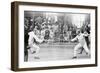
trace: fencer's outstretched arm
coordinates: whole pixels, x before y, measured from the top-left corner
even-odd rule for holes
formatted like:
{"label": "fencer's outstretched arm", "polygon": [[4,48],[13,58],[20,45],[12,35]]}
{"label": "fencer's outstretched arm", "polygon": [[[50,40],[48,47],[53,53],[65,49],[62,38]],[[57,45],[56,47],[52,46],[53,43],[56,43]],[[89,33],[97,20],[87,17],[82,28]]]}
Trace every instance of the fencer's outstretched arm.
{"label": "fencer's outstretched arm", "polygon": [[71,39],[72,42],[76,41],[78,39],[77,36],[75,38]]}

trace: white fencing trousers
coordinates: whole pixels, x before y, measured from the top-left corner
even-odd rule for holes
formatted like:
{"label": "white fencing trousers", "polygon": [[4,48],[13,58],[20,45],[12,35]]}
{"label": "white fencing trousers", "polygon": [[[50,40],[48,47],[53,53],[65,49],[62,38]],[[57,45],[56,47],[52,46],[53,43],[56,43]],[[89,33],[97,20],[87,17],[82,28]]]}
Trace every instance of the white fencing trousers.
{"label": "white fencing trousers", "polygon": [[31,44],[30,46],[30,50],[31,52],[35,51],[34,56],[38,56],[38,55],[40,48],[39,46],[35,44]]}
{"label": "white fencing trousers", "polygon": [[88,48],[86,43],[83,44],[85,45],[82,45],[79,43],[75,46],[74,51],[74,56],[77,56],[77,50],[82,47],[83,47],[86,52],[86,54],[87,52],[89,56],[90,54],[90,52]]}

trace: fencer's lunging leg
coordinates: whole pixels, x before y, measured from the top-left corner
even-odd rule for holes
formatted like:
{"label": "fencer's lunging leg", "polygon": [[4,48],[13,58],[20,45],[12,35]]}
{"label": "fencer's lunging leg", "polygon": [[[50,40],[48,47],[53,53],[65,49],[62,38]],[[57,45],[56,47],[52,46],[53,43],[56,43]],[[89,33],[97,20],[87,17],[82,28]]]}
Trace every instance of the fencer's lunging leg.
{"label": "fencer's lunging leg", "polygon": [[78,56],[77,55],[77,50],[81,47],[82,47],[80,43],[76,45],[74,49],[74,57]]}
{"label": "fencer's lunging leg", "polygon": [[90,54],[90,52],[88,47],[86,43],[83,45],[83,47],[84,49],[89,56]]}
{"label": "fencer's lunging leg", "polygon": [[34,55],[35,56],[37,57],[39,53],[40,49],[40,47],[38,45],[34,44],[33,47],[35,52]]}

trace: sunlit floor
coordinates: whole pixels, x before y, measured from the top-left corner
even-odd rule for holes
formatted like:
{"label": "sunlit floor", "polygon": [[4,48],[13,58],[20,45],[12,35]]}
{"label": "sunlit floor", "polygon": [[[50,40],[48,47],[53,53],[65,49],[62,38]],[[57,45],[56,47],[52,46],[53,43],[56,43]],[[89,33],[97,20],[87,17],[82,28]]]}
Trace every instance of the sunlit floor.
{"label": "sunlit floor", "polygon": [[[37,61],[48,61],[61,60],[68,60],[72,59],[75,45],[77,44],[73,43],[60,43],[62,44],[57,43],[55,44],[44,44],[40,45],[40,50],[38,54],[40,59],[34,59],[34,54],[31,54],[29,51],[28,61],[34,61],[32,62]],[[84,50],[82,54],[78,54],[77,53],[78,58],[76,59],[86,59],[91,57],[87,55],[85,51]],[[80,49],[78,52],[79,53]]]}

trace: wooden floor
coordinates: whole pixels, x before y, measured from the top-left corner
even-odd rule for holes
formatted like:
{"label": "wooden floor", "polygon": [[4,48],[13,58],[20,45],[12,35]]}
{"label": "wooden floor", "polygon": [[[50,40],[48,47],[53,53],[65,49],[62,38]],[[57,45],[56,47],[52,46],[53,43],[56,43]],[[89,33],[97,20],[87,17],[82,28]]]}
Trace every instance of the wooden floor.
{"label": "wooden floor", "polygon": [[[34,59],[34,54],[31,54],[29,51],[28,61],[48,61],[61,60],[68,60],[72,59],[73,55],[73,51],[75,46],[77,43],[76,44],[74,43],[57,43],[55,44],[44,44],[40,45],[40,49],[39,54],[40,59]],[[81,53],[83,54],[76,54],[78,55],[78,59],[90,58],[88,55],[87,56],[85,52]]]}

